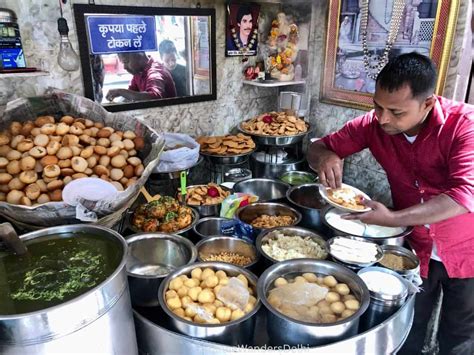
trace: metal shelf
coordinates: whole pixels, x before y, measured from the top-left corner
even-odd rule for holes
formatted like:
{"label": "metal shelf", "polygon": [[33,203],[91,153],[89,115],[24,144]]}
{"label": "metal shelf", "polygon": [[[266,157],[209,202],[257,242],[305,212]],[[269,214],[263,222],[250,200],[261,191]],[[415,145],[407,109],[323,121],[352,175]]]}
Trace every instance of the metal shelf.
{"label": "metal shelf", "polygon": [[306,84],[306,80],[294,81],[273,81],[268,83],[256,80],[255,81],[247,80],[243,80],[243,84],[250,85],[260,87],[278,87],[285,86],[298,85],[302,85]]}

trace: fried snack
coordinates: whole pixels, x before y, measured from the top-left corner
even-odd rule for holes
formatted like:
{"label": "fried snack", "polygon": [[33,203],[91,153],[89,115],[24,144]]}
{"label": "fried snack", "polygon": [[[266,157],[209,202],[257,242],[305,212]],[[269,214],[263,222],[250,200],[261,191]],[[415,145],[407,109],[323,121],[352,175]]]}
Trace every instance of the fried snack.
{"label": "fried snack", "polygon": [[215,155],[226,156],[233,155],[237,155],[247,153],[251,151],[255,148],[255,144],[251,138],[241,133],[236,135],[216,136],[202,136],[197,138],[196,140],[200,145],[200,151],[204,153]]}
{"label": "fried snack", "polygon": [[271,228],[283,226],[288,226],[292,225],[295,221],[295,218],[291,216],[276,216],[263,214],[259,216],[250,222],[250,224],[254,227],[268,229],[266,228]]}
{"label": "fried snack", "polygon": [[327,195],[329,199],[335,203],[344,207],[356,210],[362,210],[366,208],[366,206],[362,202],[364,198],[362,195],[356,193],[353,189],[346,187],[342,187],[337,189],[327,189]]}
{"label": "fried snack", "polygon": [[251,134],[274,136],[290,136],[300,134],[305,132],[308,130],[308,126],[305,121],[292,115],[289,115],[284,112],[268,112],[260,115],[247,121],[241,123],[242,129]]}
{"label": "fried snack", "polygon": [[195,187],[191,187],[187,189],[186,204],[195,206],[204,205],[212,205],[221,203],[226,197],[230,195],[230,191],[225,190],[217,184],[213,183],[209,183],[206,185],[200,185]]}

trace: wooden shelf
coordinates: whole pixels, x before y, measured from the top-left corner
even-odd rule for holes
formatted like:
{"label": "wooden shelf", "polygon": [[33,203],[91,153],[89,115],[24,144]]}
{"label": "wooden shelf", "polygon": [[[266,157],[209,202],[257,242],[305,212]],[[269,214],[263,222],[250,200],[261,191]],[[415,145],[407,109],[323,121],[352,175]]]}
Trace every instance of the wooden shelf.
{"label": "wooden shelf", "polygon": [[255,81],[247,80],[243,80],[243,84],[250,85],[260,87],[278,87],[285,86],[298,85],[302,85],[306,84],[306,80],[294,81],[276,81],[268,82],[256,80]]}

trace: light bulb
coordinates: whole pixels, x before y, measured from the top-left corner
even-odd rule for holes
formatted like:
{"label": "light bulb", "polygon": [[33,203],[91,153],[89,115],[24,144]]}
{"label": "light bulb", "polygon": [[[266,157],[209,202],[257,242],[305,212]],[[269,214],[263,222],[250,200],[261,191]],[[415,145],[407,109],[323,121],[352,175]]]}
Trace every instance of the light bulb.
{"label": "light bulb", "polygon": [[62,17],[58,19],[58,30],[60,34],[61,38],[60,45],[60,49],[58,55],[58,63],[61,68],[67,71],[74,71],[78,69],[80,62],[79,57],[73,48],[69,39],[68,34],[69,30],[66,19]]}

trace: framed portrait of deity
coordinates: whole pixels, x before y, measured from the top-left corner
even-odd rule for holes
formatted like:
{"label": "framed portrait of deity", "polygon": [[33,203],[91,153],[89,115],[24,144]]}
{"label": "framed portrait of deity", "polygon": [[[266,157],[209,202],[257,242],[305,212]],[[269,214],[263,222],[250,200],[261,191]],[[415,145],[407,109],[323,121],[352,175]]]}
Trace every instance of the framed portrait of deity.
{"label": "framed portrait of deity", "polygon": [[253,3],[243,3],[231,1],[227,3],[226,30],[226,56],[254,56],[257,54],[258,40],[258,20],[260,9],[260,5]]}
{"label": "framed portrait of deity", "polygon": [[361,109],[372,109],[372,96],[375,90],[375,80],[379,72],[392,57],[405,53],[416,52],[429,56],[437,66],[438,74],[436,93],[442,94],[445,82],[460,0],[330,0],[324,64],[321,87],[321,101]]}

